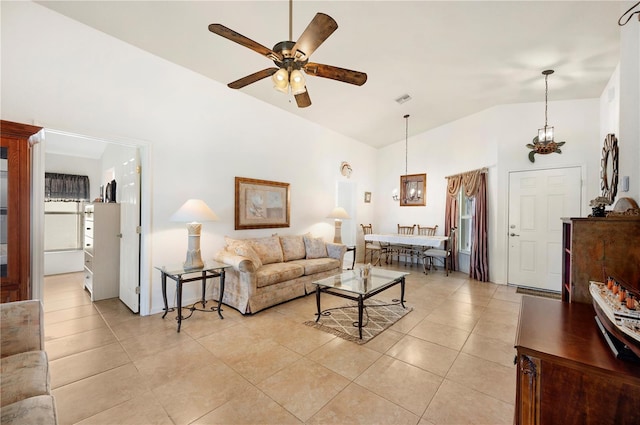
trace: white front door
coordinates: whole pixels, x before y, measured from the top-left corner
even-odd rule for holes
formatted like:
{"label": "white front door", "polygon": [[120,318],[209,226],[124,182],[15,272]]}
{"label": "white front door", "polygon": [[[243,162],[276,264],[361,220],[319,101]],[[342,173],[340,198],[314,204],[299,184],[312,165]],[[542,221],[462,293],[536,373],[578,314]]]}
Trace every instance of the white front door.
{"label": "white front door", "polygon": [[581,213],[581,166],[564,168],[517,172],[511,172],[509,176],[509,223],[508,280],[509,284],[553,291],[561,291],[562,231],[561,217],[578,217]]}
{"label": "white front door", "polygon": [[131,157],[123,163],[121,182],[118,182],[118,200],[121,205],[121,232],[122,236],[120,247],[120,283],[119,298],[135,313],[139,312],[139,292],[140,236],[140,168],[139,149],[135,148]]}

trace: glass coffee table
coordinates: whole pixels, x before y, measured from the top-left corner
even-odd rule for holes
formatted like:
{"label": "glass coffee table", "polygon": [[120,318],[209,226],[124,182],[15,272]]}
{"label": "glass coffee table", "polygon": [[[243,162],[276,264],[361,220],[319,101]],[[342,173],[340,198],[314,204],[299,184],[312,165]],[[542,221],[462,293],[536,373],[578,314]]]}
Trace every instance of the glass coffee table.
{"label": "glass coffee table", "polygon": [[384,269],[373,268],[367,278],[361,278],[359,270],[352,270],[313,282],[316,285],[317,323],[324,312],[321,309],[321,293],[325,293],[358,302],[358,327],[360,340],[362,339],[363,313],[365,307],[376,307],[365,305],[364,301],[387,289],[399,284],[401,285],[401,296],[399,302],[403,308],[406,308],[404,304],[405,276],[410,273],[392,271]]}

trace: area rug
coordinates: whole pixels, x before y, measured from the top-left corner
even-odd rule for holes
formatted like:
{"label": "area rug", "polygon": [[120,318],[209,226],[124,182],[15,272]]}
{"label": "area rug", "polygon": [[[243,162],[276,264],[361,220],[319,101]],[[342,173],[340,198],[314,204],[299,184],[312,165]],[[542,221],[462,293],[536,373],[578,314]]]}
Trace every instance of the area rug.
{"label": "area rug", "polygon": [[517,287],[516,292],[517,293],[536,296],[561,300],[561,294],[556,292],[552,292],[540,290],[533,289],[529,288]]}
{"label": "area rug", "polygon": [[325,310],[321,316],[318,322],[312,321],[305,322],[306,326],[311,326],[339,337],[360,344],[364,344],[371,340],[414,309],[411,307],[403,308],[399,303],[389,303],[374,299],[370,299],[365,302],[365,309],[363,313],[363,318],[362,339],[360,339],[357,325],[358,319],[358,310],[357,303],[353,302],[341,307]]}

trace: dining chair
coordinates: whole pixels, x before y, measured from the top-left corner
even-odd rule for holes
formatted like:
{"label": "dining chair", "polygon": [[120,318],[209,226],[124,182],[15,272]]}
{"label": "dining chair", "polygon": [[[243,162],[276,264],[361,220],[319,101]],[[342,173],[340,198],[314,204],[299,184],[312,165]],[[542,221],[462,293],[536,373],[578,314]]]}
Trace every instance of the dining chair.
{"label": "dining chair", "polygon": [[417,225],[418,236],[419,235],[432,236],[436,235],[436,230],[437,232],[438,225],[432,226],[434,227],[423,226]]}
{"label": "dining chair", "polygon": [[425,251],[423,255],[423,262],[424,272],[427,273],[427,261],[429,264],[429,270],[432,266],[435,271],[437,269],[434,263],[434,259],[437,260],[442,261],[446,271],[446,277],[451,269],[451,262],[454,239],[456,228],[452,227],[447,239],[444,243],[444,249],[434,248]]}
{"label": "dining chair", "polygon": [[[405,258],[405,267],[407,258],[409,258],[411,264],[413,263],[414,251],[412,245],[408,244],[395,244],[390,247],[391,251],[392,251],[391,256],[395,255],[399,263],[401,255]],[[399,223],[397,226],[397,233],[401,235],[413,235],[415,230],[416,226],[415,224],[410,226],[401,226]]]}
{"label": "dining chair", "polygon": [[[430,226],[423,226],[417,225],[417,234],[425,236],[435,236],[437,231],[438,225]],[[425,251],[434,248],[429,246],[414,246],[414,250],[417,256],[418,260],[424,260]],[[422,267],[426,267],[424,263]]]}
{"label": "dining chair", "polygon": [[[379,265],[382,257],[385,256],[385,263],[388,263],[389,244],[387,243],[368,241],[365,240],[364,245],[365,245],[364,256],[364,263],[367,263],[367,255],[370,250],[370,263],[374,265]],[[360,223],[364,235],[373,234],[372,224],[365,225]],[[375,260],[374,262],[374,254],[378,254]]]}

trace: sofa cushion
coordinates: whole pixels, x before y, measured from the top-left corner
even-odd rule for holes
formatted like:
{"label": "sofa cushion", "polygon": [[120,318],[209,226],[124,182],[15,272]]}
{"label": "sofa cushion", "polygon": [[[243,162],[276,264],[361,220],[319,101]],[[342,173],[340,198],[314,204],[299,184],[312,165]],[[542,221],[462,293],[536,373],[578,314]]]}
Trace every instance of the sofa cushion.
{"label": "sofa cushion", "polygon": [[253,248],[250,242],[246,241],[239,240],[235,240],[226,248],[231,252],[237,255],[248,258],[253,264],[256,270],[257,269],[262,266],[262,262],[260,258],[256,252]]}
{"label": "sofa cushion", "polygon": [[280,241],[282,246],[283,252],[284,261],[290,261],[300,259],[304,259],[306,255],[305,245],[304,241],[303,236],[280,236]]}
{"label": "sofa cushion", "polygon": [[0,362],[0,371],[2,383],[0,387],[0,404],[4,411],[4,406],[30,397],[41,395],[49,394],[50,390],[49,380],[48,361],[45,351],[29,351],[2,358]]}
{"label": "sofa cushion", "polygon": [[283,254],[280,242],[279,237],[275,236],[270,237],[250,239],[253,248],[258,255],[263,265],[281,262],[283,261]]}
{"label": "sofa cushion", "polygon": [[308,259],[323,258],[328,256],[325,243],[322,238],[314,238],[310,236],[306,235],[303,237],[305,246],[306,254],[306,258]]}
{"label": "sofa cushion", "polygon": [[0,357],[4,357],[23,352],[38,350],[44,350],[44,338],[43,311],[41,302],[37,300],[27,300],[4,303],[0,303]]}
{"label": "sofa cushion", "polygon": [[331,270],[339,268],[340,264],[339,260],[327,257],[327,258],[296,260],[291,262],[299,265],[304,268],[304,275],[307,276]]}
{"label": "sofa cushion", "polygon": [[49,395],[41,395],[22,400],[2,407],[0,423],[3,425],[21,425],[25,424],[38,425],[49,425],[58,423],[55,402],[53,396]]}
{"label": "sofa cushion", "polygon": [[267,286],[293,279],[303,276],[304,272],[304,268],[302,265],[293,263],[286,263],[283,262],[279,263],[275,263],[264,265],[256,271],[256,285],[258,288]]}

